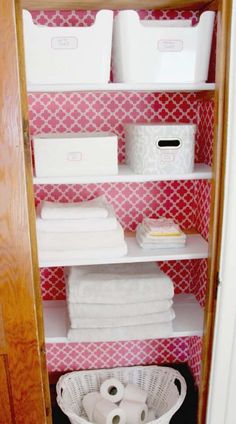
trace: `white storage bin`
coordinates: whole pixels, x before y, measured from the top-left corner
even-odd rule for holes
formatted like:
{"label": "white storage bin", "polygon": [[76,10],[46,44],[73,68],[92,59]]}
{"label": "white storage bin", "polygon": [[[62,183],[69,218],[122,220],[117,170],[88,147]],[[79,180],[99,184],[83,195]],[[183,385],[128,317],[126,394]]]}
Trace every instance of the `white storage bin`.
{"label": "white storage bin", "polygon": [[89,27],[51,27],[36,25],[33,22],[31,14],[27,11],[23,11],[24,35],[27,84],[69,84],[92,83],[108,83],[110,75],[111,49],[113,20],[113,12],[108,10],[102,10],[97,13],[95,23]]}
{"label": "white storage bin", "polygon": [[121,11],[114,20],[113,53],[113,73],[115,82],[140,83],[198,83],[207,81],[212,37],[215,12],[206,12],[202,13],[199,23],[195,26],[191,26],[191,21],[170,20],[150,21],[141,21],[136,11],[129,10],[127,11]]}
{"label": "white storage bin", "polygon": [[109,133],[80,133],[78,134],[68,134],[64,135],[60,134],[41,135],[33,137],[33,141],[35,164],[35,173],[37,177],[60,177],[90,175],[116,175],[118,172],[118,167],[117,136]]}
{"label": "white storage bin", "polygon": [[194,162],[194,151],[196,126],[189,124],[125,124],[126,150],[126,162],[135,173],[142,174],[163,174],[168,175],[188,173],[193,172]]}
{"label": "white storage bin", "polygon": [[[153,408],[157,416],[159,417],[150,422],[154,424],[168,424],[171,418],[180,407],[185,399],[187,388],[185,380],[179,372],[172,368],[157,366],[136,366],[132,367],[72,372],[61,377],[57,384],[57,402],[64,413],[69,417],[71,424],[91,424],[85,412],[82,402],[83,397],[88,393],[94,391],[99,391],[102,382],[110,378],[117,378],[122,384],[126,385],[129,383],[136,384],[148,393],[147,400],[147,404],[149,408]],[[178,382],[180,387],[180,392],[175,383]]]}

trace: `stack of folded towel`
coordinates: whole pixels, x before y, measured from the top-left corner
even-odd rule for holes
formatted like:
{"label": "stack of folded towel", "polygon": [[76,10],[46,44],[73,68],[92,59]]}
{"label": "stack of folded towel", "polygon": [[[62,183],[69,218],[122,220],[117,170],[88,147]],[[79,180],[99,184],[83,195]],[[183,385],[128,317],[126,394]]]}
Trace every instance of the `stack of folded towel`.
{"label": "stack of folded towel", "polygon": [[38,247],[40,260],[60,260],[73,259],[96,258],[107,258],[123,256],[127,253],[127,246],[124,240],[124,232],[117,220],[112,206],[108,204],[105,198],[102,196],[93,200],[77,203],[63,203],[43,201],[37,208],[37,217],[36,222]]}
{"label": "stack of folded towel", "polygon": [[177,224],[171,219],[162,218],[156,219],[144,218],[143,222],[138,225],[136,233],[136,238],[138,242],[142,248],[152,249],[159,248],[170,248],[181,247],[185,246],[186,242],[186,234],[182,232],[178,224]]}
{"label": "stack of folded towel", "polygon": [[72,341],[79,342],[148,339],[168,337],[173,333],[172,322],[175,316],[172,308],[174,291],[172,280],[157,267],[156,263],[137,263],[133,264],[99,265],[90,266],[72,267],[66,269],[67,302],[70,321],[71,325],[68,332],[68,338]]}

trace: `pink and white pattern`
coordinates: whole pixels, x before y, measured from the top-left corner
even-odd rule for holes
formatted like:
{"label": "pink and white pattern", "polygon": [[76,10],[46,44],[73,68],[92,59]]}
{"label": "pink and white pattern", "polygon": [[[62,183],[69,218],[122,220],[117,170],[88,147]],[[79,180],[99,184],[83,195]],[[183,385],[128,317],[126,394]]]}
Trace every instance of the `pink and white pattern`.
{"label": "pink and white pattern", "polygon": [[62,344],[64,343],[54,344],[48,343],[46,347],[47,353],[47,363],[49,372],[62,371],[105,368],[140,365],[146,365],[179,362],[187,362],[189,359],[189,349],[191,337],[166,339],[138,341],[140,340],[103,343],[76,343]]}
{"label": "pink and white pattern", "polygon": [[[43,133],[91,131],[113,131],[119,136],[119,162],[125,162],[124,123],[135,122],[173,122],[198,124],[195,153],[196,162],[212,163],[212,153],[214,106],[213,101],[200,99],[195,93],[165,93],[104,92],[100,93],[35,93],[29,95],[30,130],[32,135]],[[36,205],[42,200],[78,201],[92,198],[103,193],[113,205],[117,215],[124,228],[133,231],[144,216],[156,217],[161,216],[172,217],[186,229],[194,227],[207,239],[209,230],[210,183],[203,181],[173,181],[168,182],[68,185],[40,185],[35,187]],[[144,364],[157,364],[176,362],[188,362],[198,384],[200,377],[201,347],[202,339],[198,337],[107,343],[91,343],[47,344],[47,359],[49,371],[63,371]],[[160,263],[161,268],[173,279],[176,293],[193,292],[200,303],[204,307],[207,277],[207,259],[196,261],[173,261]],[[32,11],[34,21],[39,24],[54,26],[64,26],[91,25],[94,21],[96,12],[86,11]],[[62,268],[43,268],[41,274],[43,299],[64,299],[66,294]],[[199,17],[199,12],[185,11],[142,11],[139,12],[141,19],[192,19],[195,24]],[[214,74],[215,55],[213,51],[210,73],[211,81]]]}
{"label": "pink and white pattern", "polygon": [[209,219],[210,215],[211,195],[211,191],[212,187],[210,182],[208,182],[201,180],[195,181],[195,199],[197,207],[195,214],[195,227],[200,234],[207,240],[209,235],[209,223],[210,225]]}
{"label": "pink and white pattern", "polygon": [[104,194],[109,203],[113,205],[116,214],[121,224],[125,230],[135,230],[138,223],[142,221],[143,217],[148,216],[155,218],[160,216],[171,217],[175,219],[182,227],[187,229],[195,226],[195,213],[196,205],[194,197],[194,181],[184,181],[180,182],[174,181],[165,181],[163,182],[131,183],[109,183],[95,184],[73,185],[41,185],[35,186],[36,203],[45,200],[67,202],[76,202],[90,199],[100,195]]}
{"label": "pink and white pattern", "polygon": [[[96,15],[97,11],[87,11],[79,10],[67,11],[32,11],[32,16],[35,24],[50,26],[89,26],[93,24],[95,20]],[[197,23],[200,14],[199,11],[193,11],[185,10],[187,11],[175,10],[138,10],[139,15],[141,19],[151,19],[149,20],[158,19],[191,19],[193,24]],[[116,14],[117,10],[113,13]]]}
{"label": "pink and white pattern", "polygon": [[200,260],[192,261],[192,265],[193,265],[192,269],[193,275],[192,284],[192,288],[191,292],[196,296],[196,298],[201,306],[201,307],[205,308],[206,294],[207,285],[208,271],[208,262],[205,258]]}
{"label": "pink and white pattern", "polygon": [[[196,94],[192,93],[150,93],[128,92],[82,92],[80,93],[30,93],[28,99],[29,103],[30,129],[32,135],[43,133],[60,133],[105,131],[114,133],[118,136],[119,142],[119,161],[124,163],[125,157],[124,124],[129,123],[157,122],[197,123],[196,111],[197,107]],[[195,161],[199,161],[197,156]]]}
{"label": "pink and white pattern", "polygon": [[199,387],[201,375],[201,363],[202,343],[202,338],[200,337],[195,336],[190,338],[189,361],[188,359],[188,362],[189,366],[192,371],[193,375],[195,379],[195,382]]}
{"label": "pink and white pattern", "polygon": [[198,133],[197,135],[198,141],[196,146],[197,150],[197,161],[205,163],[211,166],[213,158],[213,148],[214,126],[214,100],[200,100],[198,103]]}

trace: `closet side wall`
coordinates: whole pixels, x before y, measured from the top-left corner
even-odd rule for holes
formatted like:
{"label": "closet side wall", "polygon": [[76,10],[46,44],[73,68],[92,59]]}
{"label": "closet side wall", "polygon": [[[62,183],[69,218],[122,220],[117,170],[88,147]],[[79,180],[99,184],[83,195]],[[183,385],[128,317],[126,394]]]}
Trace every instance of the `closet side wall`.
{"label": "closet side wall", "polygon": [[[19,58],[21,52],[19,47],[20,29],[17,33],[17,22],[19,15],[15,8],[16,4],[13,0],[0,0],[0,14],[0,64],[1,70],[0,103],[0,156],[1,160],[0,179],[0,196],[1,200],[0,211],[0,304],[2,312],[3,327],[0,332],[4,340],[4,362],[5,398],[7,399],[6,391],[8,386],[8,398],[11,403],[11,418],[14,424],[29,424],[51,422],[46,417],[46,409],[43,385],[43,370],[40,352],[39,328],[36,313],[37,296],[39,285],[36,251],[31,246],[36,244],[33,234],[33,222],[29,217],[28,211],[33,211],[33,197],[27,185],[31,179],[27,180],[26,173],[31,177],[31,170],[27,132],[24,122],[26,122],[25,108],[22,107],[21,76],[23,77],[23,69],[20,65]],[[9,409],[6,400],[5,405],[8,410],[5,421],[0,421],[5,424],[9,418]]]}

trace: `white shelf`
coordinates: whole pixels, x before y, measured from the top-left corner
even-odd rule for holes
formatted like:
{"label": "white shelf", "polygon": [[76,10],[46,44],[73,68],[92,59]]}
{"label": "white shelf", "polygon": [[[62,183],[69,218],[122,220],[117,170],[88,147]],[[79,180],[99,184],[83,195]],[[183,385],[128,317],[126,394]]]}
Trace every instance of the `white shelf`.
{"label": "white shelf", "polygon": [[[203,311],[193,295],[189,294],[179,294],[174,297],[174,308],[176,315],[176,317],[173,322],[173,333],[170,337],[202,336],[203,330]],[[69,326],[69,320],[66,305],[66,301],[44,301],[44,311],[45,333],[46,343],[70,343],[67,337],[67,333]]]}
{"label": "white shelf", "polygon": [[81,259],[74,257],[67,260],[41,260],[39,255],[39,263],[40,267],[50,267],[65,266],[86,265],[103,264],[116,263],[124,263],[147,262],[157,261],[178,260],[203,259],[208,257],[208,243],[198,234],[188,234],[186,245],[185,247],[164,249],[142,249],[138,244],[134,236],[130,236],[126,237],[127,247],[128,245],[128,251],[127,255],[117,258],[113,258],[95,259],[91,258],[85,259]]}
{"label": "white shelf", "polygon": [[26,90],[30,93],[35,92],[75,92],[98,91],[128,91],[151,92],[174,92],[181,91],[179,92],[187,91],[185,92],[196,91],[194,92],[203,91],[211,91],[215,90],[215,84],[213,83],[167,83],[163,84],[153,83],[154,84],[140,83],[131,84],[125,83],[109,83],[107,84],[41,84],[29,84]]}
{"label": "white shelf", "polygon": [[178,174],[167,176],[169,175],[142,175],[133,173],[127,165],[120,165],[118,175],[94,176],[68,177],[34,177],[33,181],[35,185],[38,184],[81,184],[113,182],[141,182],[156,181],[187,180],[210,179],[212,178],[212,172],[211,167],[205,164],[195,164],[193,173]]}

